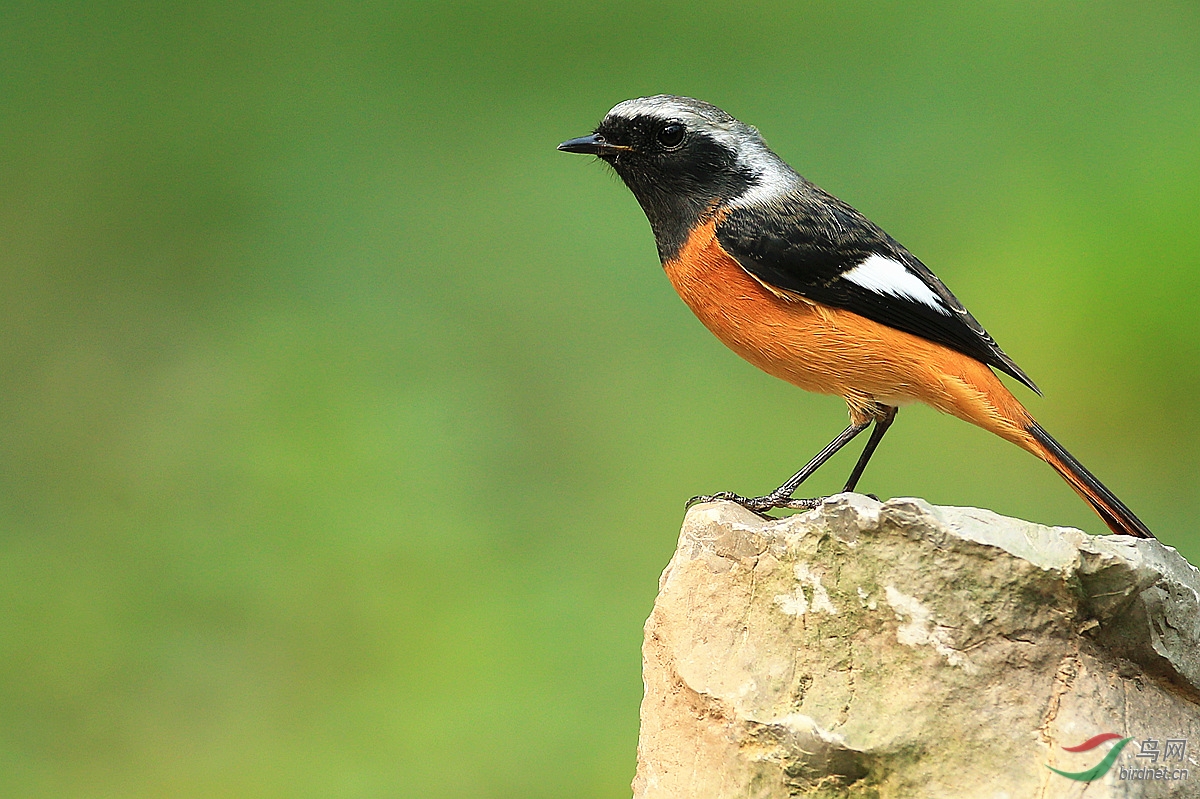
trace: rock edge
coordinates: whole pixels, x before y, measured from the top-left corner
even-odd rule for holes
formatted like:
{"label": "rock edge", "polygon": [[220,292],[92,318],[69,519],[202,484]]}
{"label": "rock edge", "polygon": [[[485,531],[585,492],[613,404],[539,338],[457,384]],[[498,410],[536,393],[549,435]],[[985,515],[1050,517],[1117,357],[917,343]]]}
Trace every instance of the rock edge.
{"label": "rock edge", "polygon": [[1119,762],[1133,767],[1149,764],[1134,758],[1139,740],[1187,740],[1188,780],[1123,781],[1117,766],[1085,787],[1085,797],[1200,796],[1200,648],[1200,574],[1169,546],[1122,536],[1094,537],[1075,529],[1043,526],[972,508],[934,507],[920,499],[875,500],[845,493],[804,514],[768,521],[728,502],[693,506],[684,521],[676,553],[660,579],[660,593],[646,627],[642,719],[635,797],[1005,797],[1079,797],[1081,785],[1049,770],[1080,771],[1095,765],[1103,750],[1071,754],[1063,749],[1109,730],[1135,738]]}

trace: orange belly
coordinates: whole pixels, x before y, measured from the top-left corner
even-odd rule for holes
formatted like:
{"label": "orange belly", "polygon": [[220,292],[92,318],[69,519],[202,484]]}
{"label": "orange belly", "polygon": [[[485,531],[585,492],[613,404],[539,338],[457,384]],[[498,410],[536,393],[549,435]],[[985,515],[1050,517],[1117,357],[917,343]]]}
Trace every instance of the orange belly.
{"label": "orange belly", "polygon": [[876,403],[897,406],[919,401],[973,423],[1029,449],[1029,435],[1024,428],[1030,416],[986,365],[944,346],[870,320],[855,313],[816,303],[794,294],[766,286],[743,269],[716,241],[714,219],[696,229],[676,258],[664,263],[664,268],[675,289],[703,324],[734,352],[761,369],[806,390],[845,397],[855,422],[870,418]]}

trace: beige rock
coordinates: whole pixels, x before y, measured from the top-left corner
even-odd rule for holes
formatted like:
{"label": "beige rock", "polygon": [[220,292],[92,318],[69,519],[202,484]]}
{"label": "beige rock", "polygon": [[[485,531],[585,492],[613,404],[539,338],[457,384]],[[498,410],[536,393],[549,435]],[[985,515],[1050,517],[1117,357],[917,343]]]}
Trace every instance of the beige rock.
{"label": "beige rock", "polygon": [[[897,499],[881,504],[861,495],[843,494],[808,513],[767,521],[729,502],[695,506],[685,518],[676,553],[661,578],[659,595],[644,632],[644,696],[634,793],[638,799],[696,798],[837,797],[888,799],[1104,799],[1108,797],[1200,797],[1200,575],[1173,550],[1159,543],[1042,526],[971,508],[933,507],[918,499]],[[1061,777],[1046,766],[1077,773],[1095,767],[1117,742],[1074,754],[1063,750],[1107,731],[1131,738],[1109,771],[1089,783]],[[1143,743],[1170,741],[1186,741],[1182,760],[1140,757]],[[1129,779],[1128,768],[1167,768],[1182,779]]]}

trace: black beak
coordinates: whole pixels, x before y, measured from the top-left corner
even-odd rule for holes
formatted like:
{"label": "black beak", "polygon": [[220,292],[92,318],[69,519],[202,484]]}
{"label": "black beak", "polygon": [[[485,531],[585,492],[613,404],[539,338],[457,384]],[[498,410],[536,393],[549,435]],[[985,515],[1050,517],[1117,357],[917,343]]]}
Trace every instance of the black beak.
{"label": "black beak", "polygon": [[572,153],[589,154],[600,156],[607,155],[613,155],[631,149],[628,147],[610,144],[600,134],[592,134],[563,142],[556,148],[560,151]]}

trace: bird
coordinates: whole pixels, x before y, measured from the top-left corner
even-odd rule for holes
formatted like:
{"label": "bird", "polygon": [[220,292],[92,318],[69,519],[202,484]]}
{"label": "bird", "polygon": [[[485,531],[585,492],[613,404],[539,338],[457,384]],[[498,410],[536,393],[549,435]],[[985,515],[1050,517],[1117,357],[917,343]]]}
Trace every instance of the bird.
{"label": "bird", "polygon": [[842,491],[854,491],[870,459],[903,406],[920,402],[987,430],[1045,461],[1094,509],[1113,532],[1140,538],[1155,538],[1146,525],[1039,424],[994,372],[1004,373],[1038,394],[1042,392],[924,263],[855,208],[805,179],[768,147],[760,132],[711,104],[692,98],[666,94],[625,100],[612,108],[591,134],[561,142],[558,151],[593,155],[609,165],[639,202],[653,231],[661,264],[675,290],[708,330],[737,354],[765,372],[808,391],[843,397],[848,407],[850,425],[780,487],[754,498],[727,491],[694,497],[687,504],[728,499],[764,516],[771,509],[812,509],[824,499],[793,496],[801,484],[839,450],[872,425],[871,434]]}

